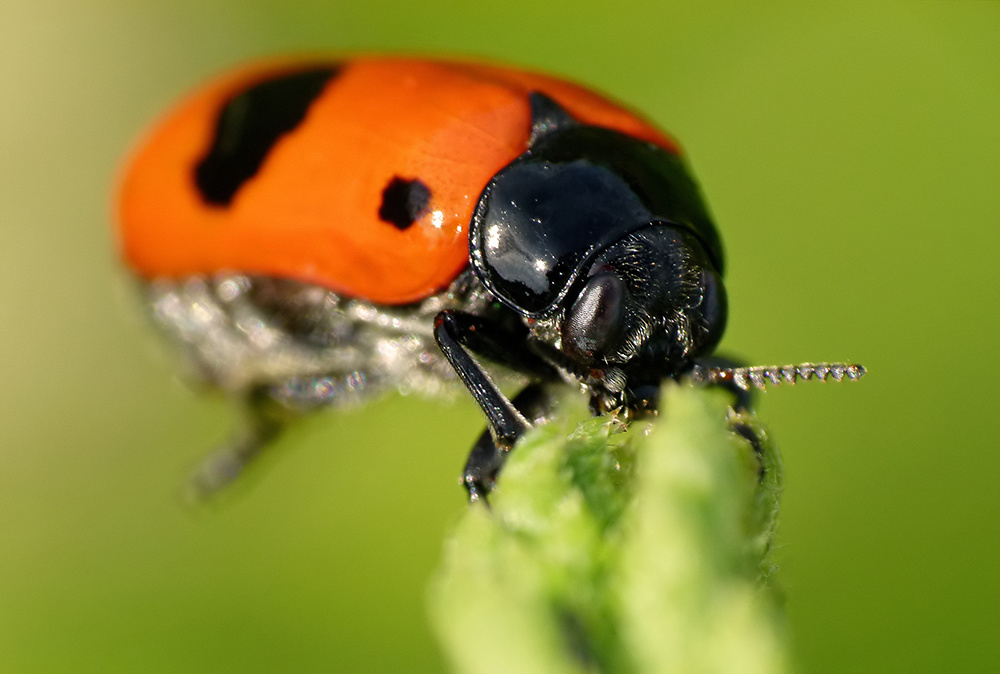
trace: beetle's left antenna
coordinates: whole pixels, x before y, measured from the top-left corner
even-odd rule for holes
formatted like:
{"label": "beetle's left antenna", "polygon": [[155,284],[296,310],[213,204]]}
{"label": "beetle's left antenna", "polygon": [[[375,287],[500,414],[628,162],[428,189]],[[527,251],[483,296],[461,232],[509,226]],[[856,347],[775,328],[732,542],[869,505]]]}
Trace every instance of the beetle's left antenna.
{"label": "beetle's left antenna", "polygon": [[709,384],[732,383],[747,392],[753,388],[765,390],[767,385],[794,384],[799,380],[840,381],[856,381],[865,375],[866,370],[861,364],[841,363],[804,363],[796,365],[737,367],[708,367],[696,364],[690,374],[690,381],[701,384]]}

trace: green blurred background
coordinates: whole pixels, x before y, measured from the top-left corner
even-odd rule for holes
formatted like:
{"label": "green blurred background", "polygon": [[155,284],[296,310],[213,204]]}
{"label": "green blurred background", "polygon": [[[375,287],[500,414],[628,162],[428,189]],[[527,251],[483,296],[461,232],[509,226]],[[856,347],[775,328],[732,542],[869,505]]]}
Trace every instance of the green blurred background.
{"label": "green blurred background", "polygon": [[1000,668],[1000,566],[997,429],[997,256],[1000,232],[1000,3],[925,2],[819,5],[765,4],[742,10],[714,3],[623,2],[498,3],[276,0],[138,2],[37,0],[0,9],[4,106],[0,109],[1,349],[6,354],[0,430],[0,672],[437,671],[443,666],[424,617],[425,582],[437,563],[443,534],[465,507],[456,476],[482,420],[469,399],[451,405],[390,397],[357,413],[316,417],[289,433],[258,476],[217,508],[192,512],[176,498],[183,476],[205,451],[228,435],[234,418],[224,400],[197,397],[178,383],[119,267],[109,226],[110,192],[122,154],[152,118],[198,81],[253,56],[301,50],[384,50],[474,54],[563,74],[608,92],[651,116],[683,141],[728,245],[731,323],[724,347],[760,363],[849,358],[865,362],[871,373],[861,385],[809,386],[769,393],[760,408],[785,455],[787,489],[777,552],[798,661],[804,671],[995,671]]}

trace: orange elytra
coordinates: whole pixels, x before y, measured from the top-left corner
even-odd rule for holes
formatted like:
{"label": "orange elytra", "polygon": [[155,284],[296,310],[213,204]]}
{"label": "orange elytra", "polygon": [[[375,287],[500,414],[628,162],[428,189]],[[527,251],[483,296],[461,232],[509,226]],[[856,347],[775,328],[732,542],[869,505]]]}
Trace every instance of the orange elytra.
{"label": "orange elytra", "polygon": [[[677,153],[674,141],[635,114],[584,88],[552,77],[487,65],[403,58],[371,57],[342,61],[261,64],[222,77],[195,92],[156,126],[129,163],[120,192],[119,221],[124,258],[134,271],[143,278],[177,278],[230,271],[291,279],[386,305],[413,303],[446,287],[468,264],[468,228],[479,194],[492,176],[526,150],[530,129],[529,92],[543,92],[583,123],[612,128]],[[223,174],[221,196],[207,193],[197,176],[213,152],[224,157],[213,169]],[[263,130],[271,134],[249,157],[224,159],[241,138]],[[254,121],[240,118],[255,90],[259,97],[272,99]]]}

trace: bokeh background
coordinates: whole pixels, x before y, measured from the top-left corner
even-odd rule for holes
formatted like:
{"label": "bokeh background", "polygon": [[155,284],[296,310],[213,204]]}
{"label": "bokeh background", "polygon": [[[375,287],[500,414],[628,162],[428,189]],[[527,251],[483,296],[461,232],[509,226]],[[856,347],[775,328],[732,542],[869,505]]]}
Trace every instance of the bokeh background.
{"label": "bokeh background", "polygon": [[777,553],[797,659],[805,672],[1000,670],[1000,566],[997,428],[997,257],[1000,250],[1000,2],[908,2],[726,5],[711,3],[506,1],[499,3],[282,0],[197,1],[37,0],[0,8],[0,227],[0,346],[4,371],[0,408],[0,672],[438,671],[444,666],[424,617],[425,585],[437,562],[443,534],[465,507],[456,477],[482,421],[470,400],[448,404],[390,397],[357,413],[316,417],[285,436],[260,473],[214,508],[186,510],[176,498],[184,475],[207,449],[226,438],[235,420],[225,400],[196,397],[178,382],[119,266],[109,222],[112,185],[123,154],[152,117],[205,77],[254,56],[302,50],[377,50],[476,55],[559,73],[603,90],[645,112],[682,139],[727,242],[732,316],[724,348],[761,363],[848,358],[865,362],[871,373],[860,385],[808,386],[768,393],[760,409],[784,453],[787,489]]}

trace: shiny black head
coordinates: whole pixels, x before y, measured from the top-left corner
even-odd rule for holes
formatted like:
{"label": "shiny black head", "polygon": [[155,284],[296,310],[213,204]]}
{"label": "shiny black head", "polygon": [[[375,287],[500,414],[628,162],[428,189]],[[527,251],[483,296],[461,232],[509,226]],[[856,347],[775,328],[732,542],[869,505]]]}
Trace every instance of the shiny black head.
{"label": "shiny black head", "polygon": [[726,301],[722,279],[722,250],[718,234],[681,159],[663,148],[610,129],[580,125],[549,98],[533,93],[533,132],[529,150],[494,176],[481,195],[470,229],[470,255],[476,275],[501,302],[528,319],[555,325],[549,341],[585,371],[618,371],[625,387],[641,386],[684,371],[694,357],[710,352],[721,337],[726,322]]}

